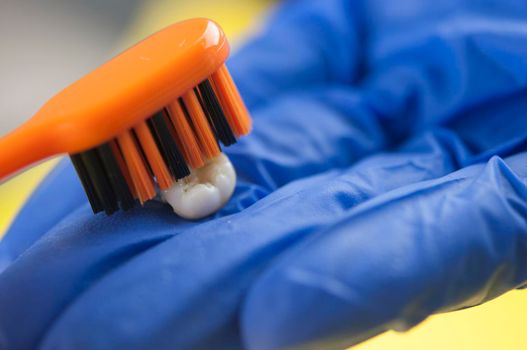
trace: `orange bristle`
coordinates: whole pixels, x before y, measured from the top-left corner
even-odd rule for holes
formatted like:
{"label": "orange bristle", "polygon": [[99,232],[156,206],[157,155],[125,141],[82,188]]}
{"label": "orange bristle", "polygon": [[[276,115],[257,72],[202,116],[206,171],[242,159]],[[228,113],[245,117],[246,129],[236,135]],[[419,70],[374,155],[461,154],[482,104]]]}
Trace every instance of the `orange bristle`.
{"label": "orange bristle", "polygon": [[212,76],[212,81],[215,89],[214,89],[220,100],[222,106],[230,124],[237,138],[247,134],[251,131],[252,125],[247,109],[229,72],[226,66],[222,65]]}
{"label": "orange bristle", "polygon": [[176,139],[189,166],[195,169],[203,166],[204,162],[198,142],[193,130],[187,119],[179,101],[177,101],[172,103],[167,107],[172,124],[174,128]]}
{"label": "orange bristle", "polygon": [[160,153],[153,137],[146,123],[147,122],[142,122],[134,128],[138,139],[150,166],[155,176],[160,189],[165,190],[171,187],[174,181],[170,174]]}
{"label": "orange bristle", "polygon": [[123,154],[124,159],[129,170],[136,193],[141,204],[153,198],[156,194],[153,181],[149,173],[145,163],[135,142],[130,132],[125,132],[118,137],[117,139]]}
{"label": "orange bristle", "polygon": [[206,159],[212,158],[218,156],[220,153],[220,149],[202,108],[199,102],[198,98],[193,90],[191,90],[184,94],[182,98],[189,115],[191,121],[195,128],[196,135],[203,155]]}

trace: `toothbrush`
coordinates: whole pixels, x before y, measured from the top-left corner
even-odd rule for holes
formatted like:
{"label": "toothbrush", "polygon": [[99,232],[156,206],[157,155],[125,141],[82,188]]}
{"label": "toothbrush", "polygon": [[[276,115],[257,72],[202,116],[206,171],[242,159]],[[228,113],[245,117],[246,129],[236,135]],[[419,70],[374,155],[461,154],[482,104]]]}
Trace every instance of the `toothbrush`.
{"label": "toothbrush", "polygon": [[29,166],[50,157],[68,153],[83,186],[94,213],[105,212],[108,216],[119,210],[127,210],[154,198],[159,190],[180,215],[190,218],[199,218],[219,209],[233,192],[235,174],[229,161],[221,152],[220,143],[226,146],[234,144],[238,138],[249,133],[251,129],[251,119],[225,64],[230,49],[223,30],[214,21],[199,18],[176,23],[154,34],[111,60],[62,91],[45,104],[32,119],[0,140],[0,182]]}

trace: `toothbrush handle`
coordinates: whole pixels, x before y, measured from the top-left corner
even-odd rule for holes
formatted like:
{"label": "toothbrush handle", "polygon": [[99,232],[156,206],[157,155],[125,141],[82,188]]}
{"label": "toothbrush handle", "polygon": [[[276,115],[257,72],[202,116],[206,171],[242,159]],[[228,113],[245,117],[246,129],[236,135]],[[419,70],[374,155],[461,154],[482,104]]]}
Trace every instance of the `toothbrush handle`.
{"label": "toothbrush handle", "polygon": [[12,176],[38,161],[54,155],[50,146],[54,141],[40,130],[39,126],[28,123],[0,138],[0,183],[5,181]]}

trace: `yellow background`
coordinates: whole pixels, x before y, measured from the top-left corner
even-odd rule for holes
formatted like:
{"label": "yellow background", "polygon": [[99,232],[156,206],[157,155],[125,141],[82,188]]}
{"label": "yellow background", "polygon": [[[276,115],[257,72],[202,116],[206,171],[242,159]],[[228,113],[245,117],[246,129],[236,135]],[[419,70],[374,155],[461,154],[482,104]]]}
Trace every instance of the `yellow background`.
{"label": "yellow background", "polygon": [[[527,349],[527,291],[514,291],[482,306],[452,313],[434,316],[411,331],[403,334],[392,332],[377,337],[353,349],[363,350],[419,350],[423,349],[436,350],[464,350],[468,349],[489,350],[506,350]],[[184,2],[169,0],[147,1],[128,31],[128,36],[122,40],[124,47],[162,27],[180,19],[199,16],[213,18],[219,22],[230,37],[236,41],[242,39],[241,35],[246,35],[248,28],[255,28],[260,21],[262,12],[270,5],[270,1],[199,0]],[[50,161],[22,174],[0,187],[0,237],[5,230],[20,207],[41,179],[54,165],[55,161]]]}

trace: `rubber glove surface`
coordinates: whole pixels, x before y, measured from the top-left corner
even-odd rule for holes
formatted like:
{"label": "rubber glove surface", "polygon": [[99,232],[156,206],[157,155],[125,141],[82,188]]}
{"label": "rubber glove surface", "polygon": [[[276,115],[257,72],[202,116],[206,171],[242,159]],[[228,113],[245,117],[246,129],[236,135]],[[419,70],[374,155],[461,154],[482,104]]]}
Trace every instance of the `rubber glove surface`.
{"label": "rubber glove surface", "polygon": [[214,217],[191,223],[177,218],[167,206],[158,203],[110,216],[93,215],[69,162],[63,162],[39,187],[17,218],[0,246],[0,349],[224,349],[345,348],[389,329],[406,330],[433,314],[479,304],[527,283],[527,9],[523,0],[373,1],[285,1],[272,15],[266,29],[237,54],[229,64],[255,119],[254,133],[226,151],[238,170],[239,182],[231,202]]}

